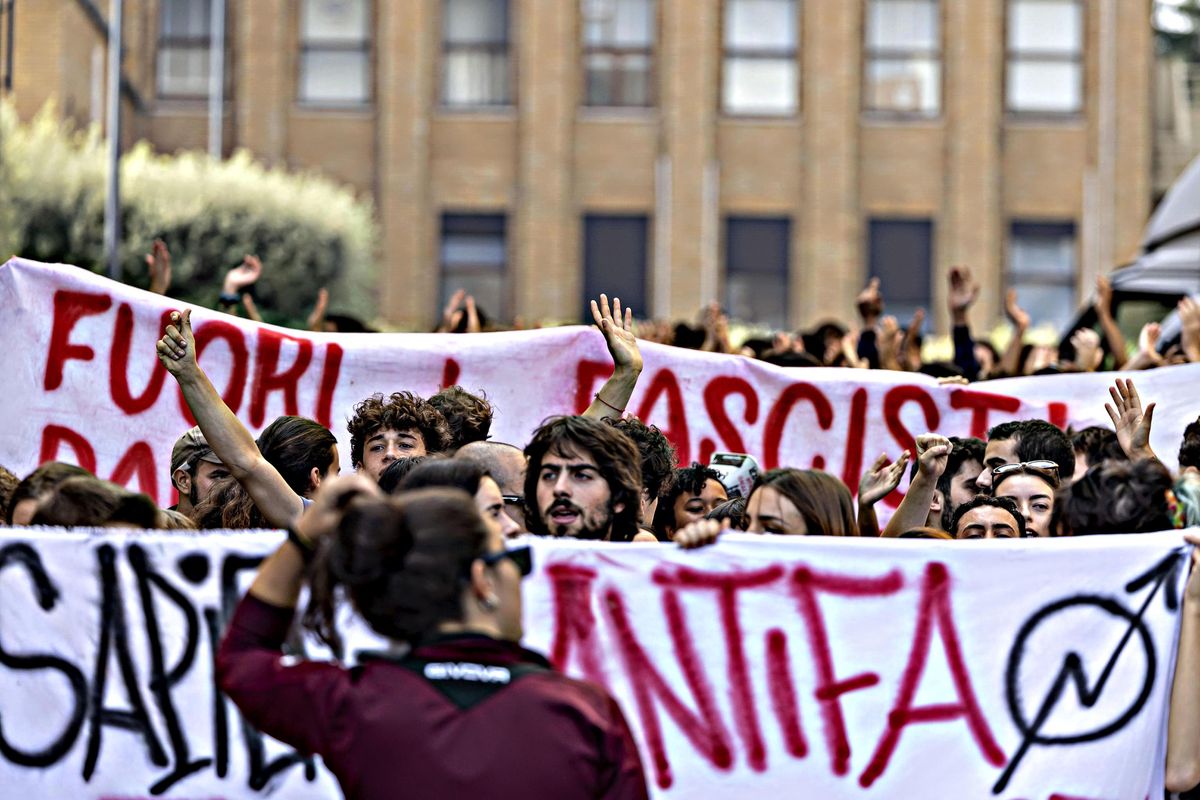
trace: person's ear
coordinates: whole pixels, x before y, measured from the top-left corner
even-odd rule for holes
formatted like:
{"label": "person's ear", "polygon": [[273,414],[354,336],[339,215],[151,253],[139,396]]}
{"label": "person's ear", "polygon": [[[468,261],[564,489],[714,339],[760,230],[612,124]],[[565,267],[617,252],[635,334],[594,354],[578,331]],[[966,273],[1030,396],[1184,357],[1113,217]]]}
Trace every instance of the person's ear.
{"label": "person's ear", "polygon": [[493,601],[496,595],[493,577],[482,560],[476,559],[472,563],[470,570],[470,584],[473,597],[482,603],[491,597]]}
{"label": "person's ear", "polygon": [[174,486],[180,495],[186,497],[190,495],[192,480],[191,474],[185,468],[177,468],[172,475],[172,481]]}
{"label": "person's ear", "polygon": [[938,490],[934,491],[930,504],[930,511],[939,514],[942,512],[944,505],[944,497],[942,492]]}
{"label": "person's ear", "polygon": [[316,490],[321,484],[322,478],[322,474],[319,468],[313,467],[310,471],[310,475],[308,485],[309,491],[312,492]]}

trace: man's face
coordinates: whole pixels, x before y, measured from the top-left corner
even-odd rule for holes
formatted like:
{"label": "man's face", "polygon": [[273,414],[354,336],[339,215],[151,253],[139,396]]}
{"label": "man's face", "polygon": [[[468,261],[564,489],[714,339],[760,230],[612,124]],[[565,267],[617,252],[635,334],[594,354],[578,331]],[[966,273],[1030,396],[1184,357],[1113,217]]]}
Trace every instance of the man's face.
{"label": "man's face", "polygon": [[1018,538],[1020,534],[1017,521],[1008,511],[998,507],[984,505],[967,512],[960,521],[955,536],[959,539],[971,539]]}
{"label": "man's face", "polygon": [[998,466],[1006,464],[1019,463],[1019,459],[1015,453],[1018,442],[1016,438],[997,440],[989,440],[986,445],[983,468],[978,477],[976,483],[979,490],[990,493],[992,482],[991,470]]}
{"label": "man's face", "polygon": [[621,505],[613,506],[610,488],[590,453],[571,448],[563,452],[548,452],[542,459],[537,478],[536,508],[550,535],[587,539],[605,539],[610,537],[613,514],[624,509]]}
{"label": "man's face", "polygon": [[977,461],[969,460],[964,462],[951,480],[949,501],[947,507],[952,515],[961,506],[969,502],[979,494],[977,481],[983,470],[983,466]]}
{"label": "man's face", "polygon": [[366,473],[373,480],[377,482],[388,465],[401,458],[427,455],[425,441],[419,430],[414,428],[401,430],[387,428],[378,430],[369,436],[364,443],[361,463],[358,470]]}
{"label": "man's face", "polygon": [[210,496],[216,482],[230,475],[224,464],[200,461],[197,466],[195,474],[191,482],[189,497],[194,507]]}

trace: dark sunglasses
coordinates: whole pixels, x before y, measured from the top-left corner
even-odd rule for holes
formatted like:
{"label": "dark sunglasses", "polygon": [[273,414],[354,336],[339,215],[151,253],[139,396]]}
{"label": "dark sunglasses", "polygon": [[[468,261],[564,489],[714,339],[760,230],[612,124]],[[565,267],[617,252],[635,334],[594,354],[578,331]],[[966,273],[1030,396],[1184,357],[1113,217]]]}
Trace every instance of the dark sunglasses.
{"label": "dark sunglasses", "polygon": [[479,559],[489,566],[495,566],[504,559],[509,559],[518,569],[522,577],[528,576],[532,570],[532,552],[530,546],[524,546],[516,548],[507,549],[481,555]]}
{"label": "dark sunglasses", "polygon": [[526,498],[522,495],[502,495],[502,499],[505,504],[523,506]]}
{"label": "dark sunglasses", "polygon": [[1007,473],[1030,470],[1052,473],[1057,480],[1059,473],[1059,467],[1057,463],[1049,460],[1036,460],[1032,461],[1001,465],[993,468],[992,471],[993,476],[1003,475]]}

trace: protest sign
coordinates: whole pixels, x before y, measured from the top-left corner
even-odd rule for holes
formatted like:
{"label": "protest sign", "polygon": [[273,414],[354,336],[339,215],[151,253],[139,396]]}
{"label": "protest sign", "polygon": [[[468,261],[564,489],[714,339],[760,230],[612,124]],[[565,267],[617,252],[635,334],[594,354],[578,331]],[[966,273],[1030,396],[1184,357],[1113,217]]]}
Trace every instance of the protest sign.
{"label": "protest sign", "polygon": [[[618,699],[633,730],[654,797],[684,800],[757,796],[1034,800],[1162,797],[1165,723],[1186,557],[1178,532],[1052,540],[953,542],[733,535],[697,552],[663,546],[532,540],[536,565],[524,591],[525,640],[571,674],[599,681]],[[0,534],[0,780],[5,796],[28,798],[236,797],[331,798],[339,795],[325,768],[252,731],[213,686],[214,644],[259,561],[283,539],[277,532],[74,532],[9,528]],[[351,651],[381,644],[360,629],[348,637]]]}
{"label": "protest sign", "polygon": [[[1011,418],[1040,417],[1064,426],[1104,422],[1105,387],[1116,375],[1061,375],[944,388],[924,375],[874,370],[780,369],[755,360],[644,343],[645,368],[629,411],[665,430],[685,464],[720,451],[751,453],[766,468],[782,465],[828,469],[855,491],[861,472],[883,451],[896,458],[923,431],[983,437],[990,426]],[[172,497],[167,464],[173,441],[193,423],[176,386],[156,358],[154,345],[175,302],[69,267],[14,259],[0,267],[0,326],[7,333],[0,360],[5,389],[0,395],[0,463],[22,475],[47,459],[71,461],[168,505]],[[497,409],[492,438],[522,446],[545,416],[583,411],[612,369],[600,333],[581,327],[474,335],[426,334],[320,334],[277,328],[199,308],[193,316],[200,362],[237,416],[256,434],[279,414],[301,414],[329,426],[340,439],[342,465],[351,465],[345,424],[356,402],[373,393],[409,390],[425,396],[453,383],[485,392]],[[1168,465],[1173,462],[1182,428],[1199,410],[1193,387],[1200,381],[1200,365],[1185,365],[1135,374],[1144,398],[1158,401],[1152,444]],[[897,491],[882,503],[893,509],[903,496]]]}

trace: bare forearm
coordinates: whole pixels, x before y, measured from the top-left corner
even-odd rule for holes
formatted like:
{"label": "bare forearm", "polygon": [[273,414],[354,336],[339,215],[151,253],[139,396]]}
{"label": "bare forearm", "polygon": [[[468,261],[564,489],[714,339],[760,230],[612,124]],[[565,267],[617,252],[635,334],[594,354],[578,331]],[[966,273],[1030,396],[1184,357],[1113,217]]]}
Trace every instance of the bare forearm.
{"label": "bare forearm", "polygon": [[214,453],[236,478],[242,479],[252,470],[261,457],[253,437],[226,405],[205,373],[199,367],[177,377],[185,399],[192,414]]}
{"label": "bare forearm", "polygon": [[1174,792],[1190,790],[1200,781],[1200,610],[1184,601],[1179,646],[1170,703],[1166,772],[1167,789]]}
{"label": "bare forearm", "polygon": [[928,519],[930,506],[936,486],[936,480],[928,478],[919,472],[914,478],[901,503],[883,531],[882,537],[897,537],[914,528],[923,527]]}
{"label": "bare forearm", "polygon": [[1024,327],[1017,327],[1001,359],[1000,366],[1004,375],[1017,376],[1020,369],[1020,359],[1025,331]]}
{"label": "bare forearm", "polygon": [[263,562],[249,590],[250,594],[271,605],[283,608],[292,608],[296,605],[304,581],[305,567],[303,557],[295,545],[286,540],[278,549]]}
{"label": "bare forearm", "polygon": [[1120,370],[1128,359],[1127,350],[1127,345],[1124,337],[1111,314],[1099,312],[1098,317],[1107,343],[1113,357],[1113,370]]}
{"label": "bare forearm", "polygon": [[874,508],[874,504],[864,504],[860,502],[858,510],[858,520],[859,536],[869,538],[877,538],[881,535],[879,528],[878,519]]}
{"label": "bare forearm", "polygon": [[583,416],[599,419],[608,418],[620,418],[624,409],[626,409],[634,391],[641,371],[618,367],[597,394]]}

